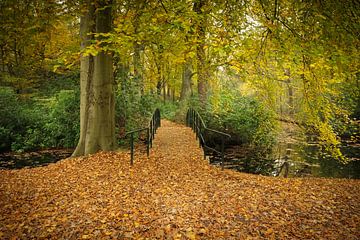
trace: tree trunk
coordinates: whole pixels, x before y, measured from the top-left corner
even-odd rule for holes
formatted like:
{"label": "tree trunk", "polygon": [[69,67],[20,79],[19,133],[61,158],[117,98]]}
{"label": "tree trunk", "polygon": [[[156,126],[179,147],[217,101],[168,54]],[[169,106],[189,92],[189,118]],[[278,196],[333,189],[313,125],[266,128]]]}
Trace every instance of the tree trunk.
{"label": "tree trunk", "polygon": [[205,23],[206,25],[206,15],[203,11],[203,9],[206,4],[206,0],[194,0],[193,10],[198,15],[198,21],[195,28],[196,29],[197,43],[196,51],[197,61],[198,84],[198,89],[199,99],[202,106],[204,106],[206,102],[208,70],[206,64],[205,44],[206,36]]}
{"label": "tree trunk", "polygon": [[167,86],[167,100],[170,100],[171,98],[171,87],[169,86]]}
{"label": "tree trunk", "polygon": [[134,76],[136,84],[136,85],[139,89],[141,95],[144,95],[144,90],[143,75],[143,71],[141,63],[141,53],[142,47],[140,44],[136,43],[134,43],[134,53],[133,57],[134,71]]}
{"label": "tree trunk", "polygon": [[156,91],[158,96],[161,96],[162,82],[161,80],[158,80],[156,87]]}
{"label": "tree trunk", "polygon": [[[112,57],[111,53],[105,51],[101,51],[95,56],[86,56],[82,55],[80,61],[80,85],[81,89],[80,110],[80,138],[76,149],[72,156],[80,156],[95,153],[101,150],[108,151],[116,149],[115,130],[115,100],[113,70]],[[112,23],[111,14],[111,0],[98,0],[95,7],[92,0],[86,0],[87,13],[81,17],[80,26],[80,34],[82,41],[81,48],[83,49],[90,45],[90,41],[93,40],[93,34],[88,33],[106,33],[110,31]]]}
{"label": "tree trunk", "polygon": [[183,66],[182,83],[180,96],[180,100],[182,101],[186,99],[189,96],[191,88],[191,80],[192,74],[191,67],[191,63],[188,59],[184,64]]}
{"label": "tree trunk", "polygon": [[[133,65],[134,69],[133,73],[135,82],[140,94],[143,96],[144,94],[144,89],[143,70],[143,66],[141,62],[142,56],[141,58],[141,54],[144,50],[144,45],[140,43],[138,43],[142,41],[138,39],[134,39],[134,43],[133,41],[134,46]],[[140,25],[141,17],[143,13],[143,9],[145,5],[146,5],[144,1],[140,0],[138,0],[133,3],[134,5],[135,14],[133,22],[134,34],[136,37],[141,30],[142,29],[139,29]]]}
{"label": "tree trunk", "polygon": [[120,89],[121,99],[117,106],[115,107],[120,110],[119,115],[118,117],[117,115],[116,123],[119,130],[117,135],[121,138],[125,136],[126,134],[126,110],[125,112],[126,106],[126,101],[125,97],[127,92],[127,84],[128,80],[129,66],[126,64],[119,61],[118,62],[113,65],[118,67],[117,68],[117,69],[115,77],[119,82],[116,83],[120,85]]}
{"label": "tree trunk", "polygon": [[288,76],[288,80],[286,81],[288,90],[288,106],[289,110],[288,113],[291,119],[293,117],[295,112],[294,105],[293,87],[291,81],[291,74],[290,69],[285,69],[285,75]]}
{"label": "tree trunk", "polygon": [[166,84],[164,80],[162,82],[164,83],[162,84],[163,90],[163,102],[165,105],[166,101],[166,95],[167,97],[166,92]]}

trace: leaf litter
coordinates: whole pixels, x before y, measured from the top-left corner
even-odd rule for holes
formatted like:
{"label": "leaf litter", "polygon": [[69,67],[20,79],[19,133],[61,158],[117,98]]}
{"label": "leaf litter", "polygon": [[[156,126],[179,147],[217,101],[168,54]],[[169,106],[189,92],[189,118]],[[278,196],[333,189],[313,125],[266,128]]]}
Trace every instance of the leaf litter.
{"label": "leaf litter", "polygon": [[205,161],[194,135],[189,128],[164,120],[155,138],[149,159],[143,151],[136,151],[134,166],[129,165],[129,152],[102,152],[85,157],[64,159],[54,164],[38,168],[14,170],[0,170],[0,239],[198,239],[360,239],[360,181],[344,179],[302,178],[278,178],[247,174],[222,169],[210,165]]}

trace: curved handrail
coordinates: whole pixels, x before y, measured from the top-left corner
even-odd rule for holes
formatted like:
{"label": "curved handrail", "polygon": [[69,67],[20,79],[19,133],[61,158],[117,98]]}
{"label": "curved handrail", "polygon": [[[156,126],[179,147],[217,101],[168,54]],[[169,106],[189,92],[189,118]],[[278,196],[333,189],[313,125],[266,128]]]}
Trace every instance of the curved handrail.
{"label": "curved handrail", "polygon": [[[187,112],[186,118],[186,122],[187,126],[191,127],[194,132],[195,132],[197,140],[198,138],[199,140],[199,146],[203,148],[204,152],[204,158],[206,158],[206,149],[210,150],[219,154],[221,154],[221,166],[223,170],[224,168],[224,155],[225,141],[225,137],[230,138],[232,136],[228,134],[223,132],[208,128],[207,128],[205,123],[201,116],[195,109],[191,108],[189,108]],[[204,136],[205,131],[207,131],[212,132],[221,136],[221,147],[220,151],[207,145],[206,144]]]}
{"label": "curved handrail", "polygon": [[147,133],[147,142],[146,140],[147,146],[147,155],[149,158],[150,150],[151,146],[152,148],[152,142],[155,137],[155,134],[157,130],[161,125],[161,120],[160,111],[157,107],[154,112],[149,123],[148,127],[137,129],[127,132],[126,131],[125,137],[129,135],[130,135],[130,149],[131,155],[130,164],[133,165],[134,155],[134,134],[139,132],[146,131]]}

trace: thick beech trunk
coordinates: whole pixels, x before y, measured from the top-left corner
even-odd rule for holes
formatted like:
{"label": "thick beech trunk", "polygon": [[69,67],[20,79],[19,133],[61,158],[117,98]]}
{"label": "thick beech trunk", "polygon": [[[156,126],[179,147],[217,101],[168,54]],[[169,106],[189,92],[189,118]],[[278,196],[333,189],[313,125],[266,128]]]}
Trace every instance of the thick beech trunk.
{"label": "thick beech trunk", "polygon": [[[95,56],[81,56],[80,77],[81,96],[80,109],[80,138],[76,149],[72,156],[78,156],[90,154],[97,152],[101,150],[107,151],[114,150],[116,146],[115,135],[115,100],[112,55],[108,52],[102,51]],[[87,12],[81,17],[80,32],[82,40],[81,48],[84,49],[89,45],[94,35],[88,33],[105,33],[111,31],[111,0],[98,0],[95,5],[91,0],[86,0]]]}

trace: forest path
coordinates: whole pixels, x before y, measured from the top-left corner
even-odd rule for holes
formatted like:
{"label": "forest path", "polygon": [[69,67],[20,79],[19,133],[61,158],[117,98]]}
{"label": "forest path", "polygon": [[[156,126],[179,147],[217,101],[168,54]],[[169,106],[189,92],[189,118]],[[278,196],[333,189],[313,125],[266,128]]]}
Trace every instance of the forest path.
{"label": "forest path", "polygon": [[360,234],[360,180],[307,178],[301,179],[284,179],[239,173],[231,170],[225,170],[209,165],[203,158],[202,152],[190,128],[164,120],[154,139],[154,145],[148,159],[145,153],[137,152],[133,167],[129,165],[129,152],[107,153],[103,152],[86,157],[63,160],[45,167],[16,170],[0,170],[0,239],[9,239],[15,237],[22,239],[34,238],[59,239],[357,239]]}

